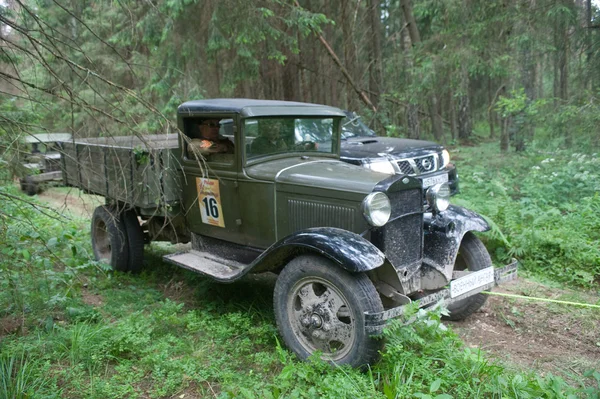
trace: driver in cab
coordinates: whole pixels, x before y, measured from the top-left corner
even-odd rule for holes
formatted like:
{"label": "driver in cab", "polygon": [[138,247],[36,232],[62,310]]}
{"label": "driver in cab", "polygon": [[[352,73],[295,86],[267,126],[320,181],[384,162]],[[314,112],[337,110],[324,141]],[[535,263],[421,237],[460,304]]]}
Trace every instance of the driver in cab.
{"label": "driver in cab", "polygon": [[219,153],[232,154],[234,153],[234,145],[230,140],[219,135],[220,123],[220,119],[210,119],[199,122],[198,127],[199,137],[193,137],[188,146],[188,155],[192,156],[198,154],[205,156],[211,154]]}

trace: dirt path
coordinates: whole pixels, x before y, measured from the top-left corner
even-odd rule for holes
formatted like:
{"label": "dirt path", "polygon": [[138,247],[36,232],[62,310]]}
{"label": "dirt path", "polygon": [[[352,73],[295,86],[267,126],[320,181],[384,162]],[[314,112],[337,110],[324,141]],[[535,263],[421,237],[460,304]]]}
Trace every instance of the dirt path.
{"label": "dirt path", "polygon": [[[494,296],[490,296],[485,306],[478,312],[463,322],[451,323],[452,327],[463,339],[468,346],[481,348],[496,357],[525,370],[535,369],[543,373],[548,372],[575,380],[572,375],[579,376],[589,369],[600,370],[600,309],[573,306]],[[519,277],[518,281],[497,288],[493,291],[542,298],[556,299],[582,303],[600,304],[598,292],[585,292],[551,287]]]}
{"label": "dirt path", "polygon": [[47,203],[47,204],[66,216],[86,218],[90,218],[96,206],[100,205],[104,203],[104,199],[98,196],[85,194],[78,189],[65,187],[51,187],[39,194],[38,199]]}
{"label": "dirt path", "polygon": [[[573,381],[587,370],[592,369],[600,370],[600,310],[494,296],[490,296],[485,306],[478,312],[463,322],[455,322],[449,323],[462,338],[468,346],[481,348],[496,358],[523,370],[536,370],[542,373],[550,372]],[[600,290],[593,292],[584,292],[548,286],[519,277],[519,280],[495,289],[495,291],[535,297],[558,299],[593,304],[600,304]],[[52,188],[40,195],[39,199],[60,211],[77,217],[90,218],[94,208],[103,203],[102,198],[83,194],[79,190],[64,188]]]}

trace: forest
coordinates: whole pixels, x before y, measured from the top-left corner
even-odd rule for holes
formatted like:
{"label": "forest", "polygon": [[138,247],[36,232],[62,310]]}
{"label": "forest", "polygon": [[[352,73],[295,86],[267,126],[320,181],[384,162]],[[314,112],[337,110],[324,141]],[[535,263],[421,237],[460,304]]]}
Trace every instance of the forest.
{"label": "forest", "polygon": [[[600,2],[589,0],[256,0],[0,0],[0,398],[193,398],[197,397],[292,398],[342,397],[387,398],[600,398],[600,105]],[[481,213],[493,228],[481,237],[497,266],[518,258],[520,281],[504,293],[569,302],[575,306],[492,297],[471,322],[449,323],[440,321],[443,311],[407,314],[414,323],[393,322],[385,331],[385,348],[379,362],[367,370],[333,367],[317,358],[301,363],[282,344],[272,314],[273,281],[268,278],[224,286],[162,262],[168,246],[152,243],[141,274],[114,273],[93,258],[89,233],[90,210],[100,199],[60,186],[32,198],[20,193],[16,180],[24,174],[25,138],[35,133],[69,133],[78,138],[178,133],[176,108],[185,101],[215,98],[248,98],[298,101],[328,105],[355,112],[380,136],[429,140],[445,145],[458,169],[461,192],[451,201]]]}

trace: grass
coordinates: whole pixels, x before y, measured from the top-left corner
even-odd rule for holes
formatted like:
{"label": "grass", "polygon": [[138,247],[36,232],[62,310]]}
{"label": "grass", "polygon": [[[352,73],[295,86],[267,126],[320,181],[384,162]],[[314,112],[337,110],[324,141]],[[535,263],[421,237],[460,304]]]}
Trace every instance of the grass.
{"label": "grass", "polygon": [[[331,367],[316,359],[300,363],[280,344],[272,309],[273,275],[251,277],[231,285],[216,284],[195,274],[162,262],[162,255],[171,249],[163,245],[151,245],[143,273],[138,276],[108,272],[104,266],[91,260],[87,219],[60,219],[43,209],[16,202],[3,202],[0,219],[0,322],[16,319],[20,325],[0,337],[1,397],[14,398],[160,398],[164,397],[275,398],[528,398],[599,398],[600,374],[593,372],[564,381],[562,377],[519,372],[489,359],[485,353],[466,347],[455,334],[439,323],[439,314],[420,315],[417,322],[407,326],[396,320],[386,331],[386,347],[381,361],[365,372],[342,367]],[[491,157],[494,148],[487,145],[454,153],[461,171],[462,202],[499,221],[488,242],[499,262],[522,251],[527,269],[542,278],[547,269],[537,270],[543,259],[549,260],[551,279],[592,285],[588,278],[567,279],[555,268],[562,261],[591,255],[571,253],[567,249],[582,242],[570,242],[566,229],[576,226],[576,220],[545,228],[544,234],[537,236],[526,227],[539,227],[538,217],[559,218],[547,209],[556,208],[562,216],[578,218],[573,205],[578,197],[565,188],[558,190],[568,203],[551,200],[549,188],[538,183],[534,188],[524,188],[527,176],[517,179],[520,173],[540,164],[546,155],[539,154],[531,161],[521,156]],[[589,221],[572,240],[592,240],[596,221]],[[565,235],[559,251],[542,251],[556,232]],[[589,206],[597,206],[588,181],[578,192],[586,195]],[[595,273],[594,265],[570,262],[570,269]],[[561,153],[560,168],[575,168],[566,161],[573,156]],[[482,177],[484,160],[488,160],[489,182]],[[18,196],[14,188],[7,186],[1,189]],[[528,220],[532,208],[541,214]],[[513,170],[502,165],[520,163]],[[543,202],[536,196],[547,195]]]}

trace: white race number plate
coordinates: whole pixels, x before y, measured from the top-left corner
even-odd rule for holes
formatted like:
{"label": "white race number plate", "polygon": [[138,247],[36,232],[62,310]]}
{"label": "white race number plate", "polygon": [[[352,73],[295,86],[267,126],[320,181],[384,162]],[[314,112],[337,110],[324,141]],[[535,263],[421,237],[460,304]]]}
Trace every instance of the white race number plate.
{"label": "white race number plate", "polygon": [[489,267],[480,271],[472,272],[467,275],[450,282],[450,294],[451,298],[454,298],[480,287],[481,287],[494,282],[494,267]]}
{"label": "white race number plate", "polygon": [[434,185],[444,183],[448,181],[448,175],[447,173],[445,174],[439,175],[431,177],[423,178],[423,188],[427,188]]}

